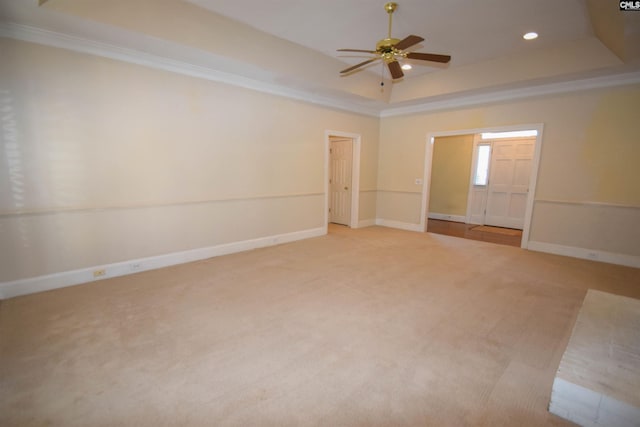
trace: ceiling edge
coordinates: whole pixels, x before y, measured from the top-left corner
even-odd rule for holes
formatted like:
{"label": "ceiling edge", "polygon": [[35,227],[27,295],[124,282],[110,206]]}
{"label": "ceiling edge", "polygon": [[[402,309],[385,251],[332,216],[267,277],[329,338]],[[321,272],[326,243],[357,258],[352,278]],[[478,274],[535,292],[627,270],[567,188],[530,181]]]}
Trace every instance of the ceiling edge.
{"label": "ceiling edge", "polygon": [[589,78],[578,79],[557,83],[539,84],[517,89],[505,89],[471,95],[459,95],[444,100],[424,101],[412,105],[384,108],[372,106],[364,106],[354,102],[339,100],[330,96],[324,96],[242,76],[187,62],[168,58],[136,50],[62,33],[11,22],[1,22],[0,27],[0,36],[117,60],[240,87],[331,108],[374,117],[389,117],[475,106],[488,103],[517,100],[531,97],[631,84],[640,83],[640,71],[636,71]]}
{"label": "ceiling edge", "polygon": [[206,67],[164,57],[132,49],[75,36],[16,23],[5,22],[0,24],[0,37],[4,37],[98,56],[177,73],[244,88],[319,105],[374,117],[379,117],[380,108],[372,108],[359,105],[354,102],[345,102],[332,98],[293,89],[280,85],[269,83]]}
{"label": "ceiling edge", "polygon": [[640,83],[640,70],[618,74],[572,80],[563,82],[543,84],[516,89],[499,90],[487,93],[464,96],[459,96],[450,99],[427,102],[419,104],[385,109],[380,113],[380,117],[391,117],[426,112],[430,112],[467,107],[496,102],[510,101],[546,95],[557,94]]}

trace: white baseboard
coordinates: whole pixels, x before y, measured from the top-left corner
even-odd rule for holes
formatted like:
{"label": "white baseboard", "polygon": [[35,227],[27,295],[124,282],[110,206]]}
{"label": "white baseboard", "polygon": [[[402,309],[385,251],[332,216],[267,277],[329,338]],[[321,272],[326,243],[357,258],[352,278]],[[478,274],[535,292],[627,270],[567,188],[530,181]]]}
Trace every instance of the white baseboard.
{"label": "white baseboard", "polygon": [[529,241],[527,244],[527,249],[535,251],[543,252],[572,257],[632,267],[640,268],[640,256],[627,255],[592,249],[559,245],[545,242]]}
{"label": "white baseboard", "polygon": [[360,220],[358,223],[357,228],[369,227],[372,226],[376,225],[376,219],[369,219],[365,220]]}
{"label": "white baseboard", "polygon": [[378,225],[391,228],[395,228],[410,231],[424,232],[423,227],[419,224],[411,223],[407,223],[393,220],[381,219],[379,218],[375,220],[375,224]]}
{"label": "white baseboard", "polygon": [[[317,228],[247,240],[191,250],[103,265],[30,278],[0,283],[0,300],[69,286],[161,268],[244,251],[254,249],[326,235],[326,227]],[[96,278],[93,273],[97,270],[104,270],[104,275]]]}
{"label": "white baseboard", "polygon": [[466,217],[461,215],[454,215],[429,212],[428,217],[430,219],[443,220],[457,222],[465,223],[466,221]]}

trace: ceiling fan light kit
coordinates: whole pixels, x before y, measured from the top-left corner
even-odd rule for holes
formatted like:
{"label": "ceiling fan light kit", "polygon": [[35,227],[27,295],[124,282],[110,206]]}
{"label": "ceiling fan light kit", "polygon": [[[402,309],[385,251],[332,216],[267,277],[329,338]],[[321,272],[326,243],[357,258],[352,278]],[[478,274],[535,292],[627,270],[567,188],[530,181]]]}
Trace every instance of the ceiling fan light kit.
{"label": "ceiling fan light kit", "polygon": [[397,3],[389,2],[384,5],[385,11],[389,14],[388,37],[376,42],[376,50],[348,49],[338,49],[339,52],[349,52],[368,53],[377,56],[345,69],[340,72],[343,75],[347,74],[373,62],[381,60],[386,64],[391,74],[393,80],[402,78],[404,75],[402,68],[398,60],[406,58],[411,59],[443,63],[448,63],[451,58],[449,55],[444,55],[428,53],[408,52],[407,49],[425,40],[424,38],[414,35],[410,35],[402,40],[391,37],[392,23],[392,16],[397,8]]}

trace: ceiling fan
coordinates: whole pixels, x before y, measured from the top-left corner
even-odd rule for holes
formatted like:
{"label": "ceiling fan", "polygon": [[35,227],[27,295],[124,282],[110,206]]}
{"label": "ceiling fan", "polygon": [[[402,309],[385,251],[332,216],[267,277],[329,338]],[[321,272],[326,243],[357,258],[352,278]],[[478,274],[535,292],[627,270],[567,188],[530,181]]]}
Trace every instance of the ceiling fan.
{"label": "ceiling fan", "polygon": [[398,62],[398,58],[405,58],[435,62],[443,63],[447,63],[451,60],[451,56],[430,53],[408,52],[405,50],[423,41],[424,38],[414,35],[410,35],[402,40],[391,37],[392,19],[392,15],[398,6],[397,3],[389,2],[384,5],[385,11],[389,14],[388,37],[377,42],[375,50],[345,49],[338,49],[339,52],[351,52],[368,53],[376,55],[375,57],[340,71],[341,74],[347,74],[361,67],[379,60],[383,60],[387,65],[393,79],[398,79],[404,76],[400,63]]}

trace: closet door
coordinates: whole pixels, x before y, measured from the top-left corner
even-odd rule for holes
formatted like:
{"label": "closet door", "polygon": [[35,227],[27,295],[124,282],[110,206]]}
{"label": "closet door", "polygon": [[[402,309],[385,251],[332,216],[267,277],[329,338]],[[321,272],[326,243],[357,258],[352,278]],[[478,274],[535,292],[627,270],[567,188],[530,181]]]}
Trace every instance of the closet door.
{"label": "closet door", "polygon": [[330,171],[329,194],[329,222],[339,224],[350,226],[352,191],[351,187],[352,179],[352,169],[353,143],[351,139],[332,139],[330,142]]}

